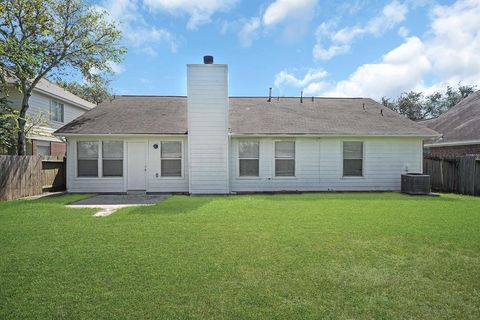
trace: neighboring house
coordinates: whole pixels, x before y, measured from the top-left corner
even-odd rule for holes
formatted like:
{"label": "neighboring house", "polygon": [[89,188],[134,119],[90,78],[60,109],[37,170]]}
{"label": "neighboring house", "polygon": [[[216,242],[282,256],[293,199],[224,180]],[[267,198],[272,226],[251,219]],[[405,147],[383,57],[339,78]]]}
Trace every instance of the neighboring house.
{"label": "neighboring house", "polygon": [[194,64],[187,66],[187,97],[159,96],[118,96],[103,103],[56,131],[56,135],[66,137],[68,145],[67,170],[67,188],[69,192],[124,192],[136,190],[151,192],[182,192],[194,194],[225,194],[239,192],[357,190],[399,190],[401,174],[408,172],[422,172],[423,140],[438,136],[436,132],[420,125],[370,99],[358,98],[301,98],[228,97],[228,65],[216,64]]}
{"label": "neighboring house", "polygon": [[[41,119],[40,124],[36,125],[28,135],[27,154],[52,155],[65,155],[66,145],[62,138],[53,135],[54,131],[96,106],[95,105],[65,90],[59,86],[50,82],[43,78],[36,86],[33,91],[29,100],[30,107],[27,113],[32,119]],[[20,109],[22,101],[22,95],[12,87],[9,90],[9,99],[15,109]]]}
{"label": "neighboring house", "polygon": [[425,155],[444,157],[455,156],[461,156],[469,154],[480,154],[480,90],[464,99],[445,113],[436,118],[420,122],[420,123],[438,132],[443,136],[425,142]]}

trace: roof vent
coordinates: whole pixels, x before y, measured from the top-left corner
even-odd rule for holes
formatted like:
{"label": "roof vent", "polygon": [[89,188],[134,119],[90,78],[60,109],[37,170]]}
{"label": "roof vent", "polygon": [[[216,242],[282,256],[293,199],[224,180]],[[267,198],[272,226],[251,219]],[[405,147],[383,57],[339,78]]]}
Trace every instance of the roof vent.
{"label": "roof vent", "polygon": [[213,56],[209,55],[207,55],[203,57],[204,64],[213,64],[214,60]]}

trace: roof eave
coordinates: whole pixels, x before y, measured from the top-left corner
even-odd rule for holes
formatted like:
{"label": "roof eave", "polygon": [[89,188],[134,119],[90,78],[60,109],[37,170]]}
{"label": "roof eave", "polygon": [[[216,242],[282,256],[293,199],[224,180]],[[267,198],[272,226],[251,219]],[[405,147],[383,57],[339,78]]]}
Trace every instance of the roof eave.
{"label": "roof eave", "polygon": [[430,143],[423,145],[426,147],[443,147],[454,146],[469,145],[473,145],[480,144],[480,140],[464,140],[462,141],[448,142]]}
{"label": "roof eave", "polygon": [[437,134],[406,134],[402,135],[394,134],[323,134],[301,133],[229,133],[230,136],[235,137],[270,137],[274,136],[291,137],[388,137],[411,138],[416,138],[429,139],[441,136]]}

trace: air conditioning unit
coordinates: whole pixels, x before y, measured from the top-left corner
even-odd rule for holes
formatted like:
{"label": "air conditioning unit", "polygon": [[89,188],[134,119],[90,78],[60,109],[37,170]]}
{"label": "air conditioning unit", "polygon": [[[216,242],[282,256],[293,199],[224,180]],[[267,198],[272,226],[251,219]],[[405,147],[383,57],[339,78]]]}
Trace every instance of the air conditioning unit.
{"label": "air conditioning unit", "polygon": [[425,174],[417,173],[408,173],[401,176],[401,192],[404,193],[414,195],[428,195],[431,193],[430,176]]}

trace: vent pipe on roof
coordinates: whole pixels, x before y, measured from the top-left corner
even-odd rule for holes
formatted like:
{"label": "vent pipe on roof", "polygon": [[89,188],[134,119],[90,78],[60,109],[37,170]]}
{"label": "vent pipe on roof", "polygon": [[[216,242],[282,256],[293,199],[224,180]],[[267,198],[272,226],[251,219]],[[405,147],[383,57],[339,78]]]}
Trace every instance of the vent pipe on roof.
{"label": "vent pipe on roof", "polygon": [[380,112],[381,116],[383,116],[383,109],[381,109]]}
{"label": "vent pipe on roof", "polygon": [[214,60],[214,57],[210,55],[207,55],[203,57],[204,64],[213,64]]}
{"label": "vent pipe on roof", "polygon": [[303,103],[303,91],[302,89],[300,99],[300,103]]}
{"label": "vent pipe on roof", "polygon": [[272,88],[270,86],[269,90],[269,93],[268,102],[272,102],[271,101]]}
{"label": "vent pipe on roof", "polygon": [[367,110],[365,108],[365,103],[363,103],[362,106],[363,110]]}
{"label": "vent pipe on roof", "polygon": [[277,96],[277,101],[279,101],[280,96]]}
{"label": "vent pipe on roof", "polygon": [[312,102],[314,102],[314,96],[312,96],[311,99]]}

